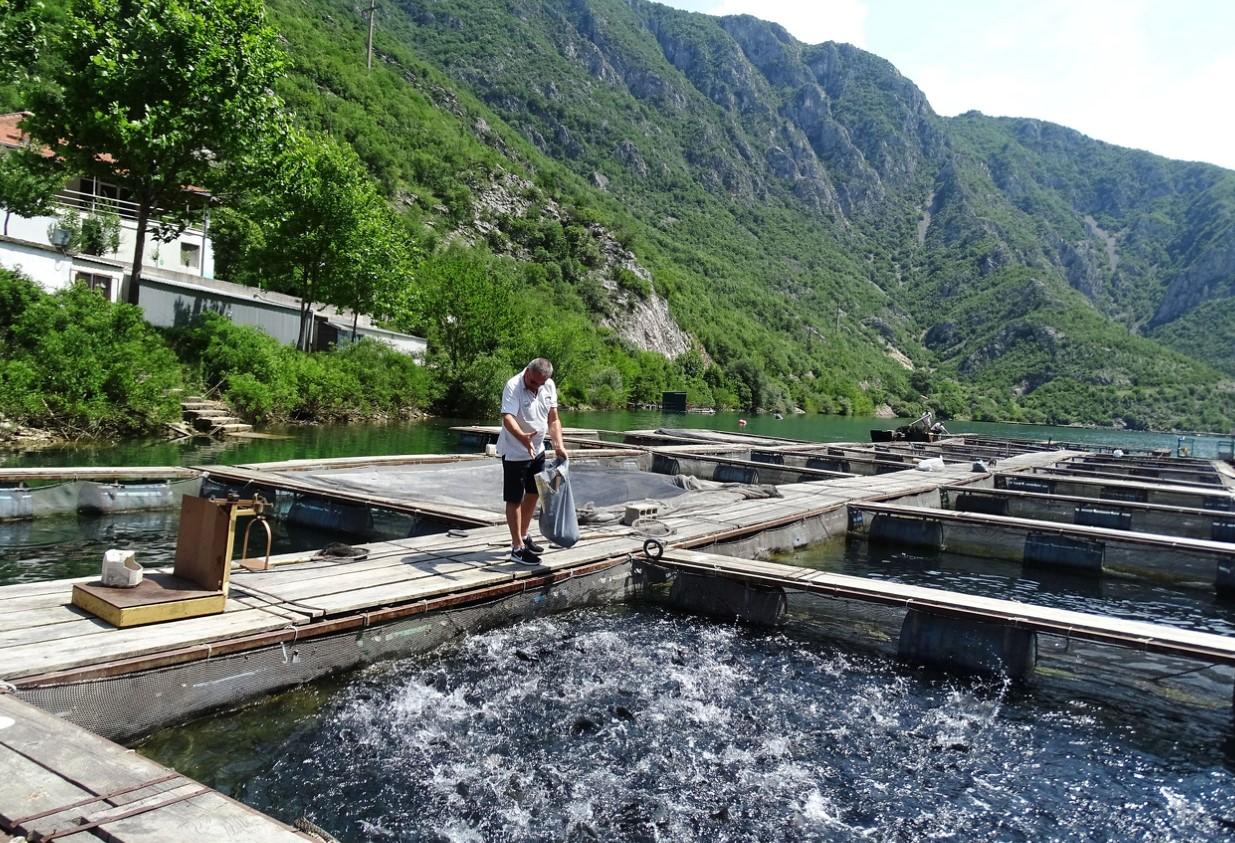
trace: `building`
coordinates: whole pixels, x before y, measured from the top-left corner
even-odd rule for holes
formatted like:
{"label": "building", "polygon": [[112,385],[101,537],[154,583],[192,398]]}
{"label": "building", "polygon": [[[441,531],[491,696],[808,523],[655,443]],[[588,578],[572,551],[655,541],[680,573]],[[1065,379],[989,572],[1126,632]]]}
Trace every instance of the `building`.
{"label": "building", "polygon": [[[214,257],[209,232],[209,196],[203,190],[186,188],[186,201],[201,204],[201,226],[186,228],[174,241],[162,242],[149,235],[143,258],[140,305],[148,322],[160,328],[185,324],[204,310],[219,312],[238,324],[255,326],[285,343],[295,344],[299,335],[301,300],[295,297],[214,279]],[[121,188],[90,178],[74,178],[55,198],[60,210],[72,209],[83,215],[102,209],[116,213],[120,222],[120,242],[116,252],[97,256],[70,254],[56,244],[58,216],[21,217],[15,214],[7,215],[7,227],[0,236],[0,266],[22,272],[50,292],[85,283],[113,302],[126,300],[124,285],[129,281],[136,228],[136,205],[126,200]],[[329,307],[314,308],[310,347],[322,349],[351,342],[354,314]],[[368,337],[423,361],[426,340],[377,328],[367,315],[355,320],[357,338]],[[0,155],[23,146],[26,140],[19,126],[23,113],[0,114]]]}
{"label": "building", "polygon": [[[55,198],[60,210],[74,210],[83,216],[100,210],[116,213],[120,223],[120,242],[116,252],[97,256],[68,255],[55,244],[58,216],[21,217],[15,214],[6,214],[7,222],[0,235],[0,266],[20,270],[49,290],[61,289],[73,283],[88,283],[113,301],[120,300],[127,267],[132,256],[136,231],[136,204],[126,200],[121,187],[88,177],[72,179]],[[214,258],[209,235],[209,195],[199,189],[186,188],[186,201],[200,205],[202,211],[201,224],[187,228],[172,242],[161,242],[148,231],[142,269],[163,269],[204,278],[213,278]],[[19,125],[25,113],[15,112],[0,115],[0,154],[25,146],[26,139]]]}

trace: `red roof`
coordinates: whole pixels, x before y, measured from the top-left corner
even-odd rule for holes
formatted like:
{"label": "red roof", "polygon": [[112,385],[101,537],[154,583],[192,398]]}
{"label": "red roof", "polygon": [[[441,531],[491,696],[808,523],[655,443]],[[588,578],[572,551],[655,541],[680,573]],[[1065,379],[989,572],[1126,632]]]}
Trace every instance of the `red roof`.
{"label": "red roof", "polygon": [[25,112],[13,112],[0,115],[0,144],[14,148],[21,146],[26,137],[18,125],[29,113]]}
{"label": "red roof", "polygon": [[[20,122],[31,113],[20,111],[0,114],[0,145],[11,148],[20,148],[28,142],[28,135],[19,128]],[[210,195],[207,191],[201,188],[191,185],[184,188],[188,192],[206,195]],[[104,154],[100,159],[108,162],[112,160],[110,155]],[[52,154],[50,149],[44,148],[43,155],[48,157]]]}

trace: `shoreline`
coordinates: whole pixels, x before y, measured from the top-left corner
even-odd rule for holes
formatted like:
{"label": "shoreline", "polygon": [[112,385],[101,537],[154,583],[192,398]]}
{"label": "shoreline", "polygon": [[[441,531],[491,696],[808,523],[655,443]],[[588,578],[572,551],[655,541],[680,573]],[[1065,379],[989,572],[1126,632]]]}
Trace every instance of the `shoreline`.
{"label": "shoreline", "polygon": [[[141,434],[96,437],[24,425],[11,421],[0,415],[0,456],[37,452],[59,448],[77,446],[115,445],[158,437],[173,442],[186,437],[168,435],[166,425],[160,425],[159,430]],[[1110,425],[1074,423],[1058,424],[1017,421],[980,421],[951,419],[962,423],[987,424],[1021,427],[1050,427],[1070,430],[1205,438],[1213,440],[1235,440],[1235,432],[1220,432],[1183,430],[1135,429]],[[261,428],[276,426],[281,428],[300,429],[331,426],[346,427],[356,425],[383,425],[399,422],[430,420],[439,416],[419,408],[408,408],[392,413],[377,413],[344,419],[278,420],[265,422]],[[873,425],[885,425],[902,419],[878,416],[862,417],[831,414],[811,414],[826,418],[868,418]],[[589,408],[563,408],[573,411],[588,412]],[[751,418],[771,414],[753,413]],[[739,410],[733,410],[721,412],[740,414]]]}

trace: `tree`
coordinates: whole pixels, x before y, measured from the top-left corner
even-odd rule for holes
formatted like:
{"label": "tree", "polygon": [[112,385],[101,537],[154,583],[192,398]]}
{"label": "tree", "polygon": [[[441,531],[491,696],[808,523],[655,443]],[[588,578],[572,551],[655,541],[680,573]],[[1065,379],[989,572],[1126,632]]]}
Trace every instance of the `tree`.
{"label": "tree", "polygon": [[119,219],[115,213],[105,210],[86,214],[84,217],[75,210],[69,209],[60,214],[54,226],[67,234],[66,242],[63,247],[67,252],[94,255],[113,253],[118,249],[120,228]]}
{"label": "tree", "polygon": [[54,196],[63,182],[58,175],[45,173],[39,166],[30,167],[28,149],[0,155],[0,208],[4,208],[3,234],[7,236],[10,217],[14,213],[24,217],[30,217],[49,214],[55,209]]}
{"label": "tree", "polygon": [[455,245],[428,258],[420,268],[414,312],[405,315],[413,319],[402,326],[424,330],[429,343],[430,362],[437,370],[444,389],[440,409],[468,416],[481,416],[495,411],[504,381],[510,376],[520,353],[520,339],[535,318],[527,301],[521,297],[522,288],[512,266],[481,251]]}
{"label": "tree", "polygon": [[411,262],[408,238],[353,149],[326,136],[290,131],[242,176],[251,186],[241,197],[236,213],[223,216],[220,243],[226,265],[248,280],[302,299],[299,348],[309,347],[311,306],[317,302],[379,315],[389,315],[400,290],[409,282]]}
{"label": "tree", "polygon": [[[64,172],[77,172],[122,184],[130,193],[136,208],[137,225],[129,301],[137,302],[146,235],[156,210],[178,207],[186,184],[208,185],[214,165],[243,153],[266,129],[278,101],[269,90],[284,64],[272,30],[265,25],[261,0],[75,0],[64,32],[65,58],[49,79],[50,85],[32,94],[32,115],[23,120],[23,128],[57,154],[47,162]],[[189,223],[188,210],[162,212],[156,235],[170,240]]]}
{"label": "tree", "polygon": [[42,42],[38,19],[42,4],[36,0],[0,0],[0,72],[12,79],[24,78],[37,62]]}

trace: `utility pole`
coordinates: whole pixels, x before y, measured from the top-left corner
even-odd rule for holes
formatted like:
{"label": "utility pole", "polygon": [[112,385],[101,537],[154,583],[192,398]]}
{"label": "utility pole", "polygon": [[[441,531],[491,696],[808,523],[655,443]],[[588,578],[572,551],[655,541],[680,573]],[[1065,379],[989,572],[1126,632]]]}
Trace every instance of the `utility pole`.
{"label": "utility pole", "polygon": [[370,0],[371,5],[367,11],[368,21],[369,22],[367,44],[367,67],[371,72],[373,51],[372,47],[375,22],[376,6],[376,0]]}

